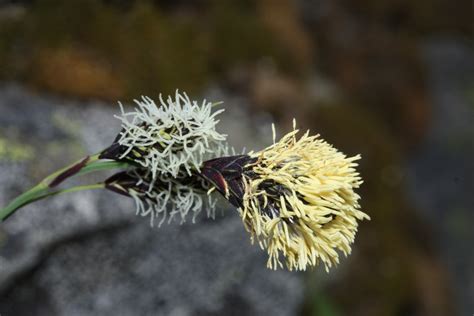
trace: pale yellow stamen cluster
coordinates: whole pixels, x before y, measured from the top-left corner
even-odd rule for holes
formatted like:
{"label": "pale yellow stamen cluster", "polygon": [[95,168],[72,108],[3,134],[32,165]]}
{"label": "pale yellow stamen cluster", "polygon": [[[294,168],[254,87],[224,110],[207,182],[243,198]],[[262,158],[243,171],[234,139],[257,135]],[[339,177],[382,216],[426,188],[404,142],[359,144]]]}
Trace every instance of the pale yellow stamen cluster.
{"label": "pale yellow stamen cluster", "polygon": [[[246,228],[252,235],[252,241],[256,240],[263,249],[267,249],[269,256],[267,266],[273,269],[284,266],[279,257],[284,256],[288,270],[304,270],[309,266],[315,266],[323,262],[327,271],[332,266],[338,264],[340,254],[349,255],[357,230],[358,220],[370,219],[368,215],[359,210],[359,196],[353,191],[363,182],[355,168],[360,155],[349,158],[321,139],[306,132],[299,140],[296,139],[297,129],[284,136],[279,142],[259,152],[250,154],[259,160],[249,168],[255,173],[252,177],[244,176],[245,190],[243,201],[243,207],[239,210]],[[270,196],[264,188],[259,187],[264,181],[278,184],[285,188],[280,197]],[[262,210],[270,203],[269,198],[275,203],[280,213],[276,216]]]}

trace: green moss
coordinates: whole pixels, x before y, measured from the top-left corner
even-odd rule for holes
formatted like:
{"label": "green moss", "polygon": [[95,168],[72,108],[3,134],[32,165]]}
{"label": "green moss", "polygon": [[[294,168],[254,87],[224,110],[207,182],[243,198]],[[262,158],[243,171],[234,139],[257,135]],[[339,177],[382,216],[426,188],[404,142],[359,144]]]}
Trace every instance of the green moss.
{"label": "green moss", "polygon": [[63,157],[66,155],[70,155],[72,160],[75,157],[79,157],[83,156],[87,154],[87,150],[79,141],[79,134],[81,130],[81,127],[79,122],[67,117],[60,113],[54,112],[51,118],[51,123],[69,137],[67,141],[56,141],[48,142],[45,146],[45,151],[48,152],[48,156],[54,157],[56,156]]}
{"label": "green moss", "polygon": [[304,280],[305,288],[305,297],[299,315],[318,316],[335,316],[344,315],[341,311],[342,307],[338,306],[337,298],[335,299],[328,289],[328,282],[332,275],[326,273],[322,267],[317,267],[319,268],[307,272]]}
{"label": "green moss", "polygon": [[203,47],[199,30],[190,20],[174,20],[167,16],[162,15],[157,9],[145,3],[137,5],[132,11],[127,14],[125,23],[121,26],[121,36],[123,40],[119,44],[119,49],[114,53],[116,62],[122,70],[128,85],[127,95],[132,97],[142,94],[156,95],[158,92],[171,93],[178,87],[189,92],[195,92],[207,81],[208,71],[206,66],[207,58]]}
{"label": "green moss", "polygon": [[22,161],[31,160],[34,156],[34,149],[30,146],[25,144],[21,144],[9,141],[8,139],[0,138],[0,160],[15,161],[15,162]]}
{"label": "green moss", "polygon": [[4,20],[0,20],[0,78],[9,79],[16,79],[20,74],[24,72],[26,60],[23,51],[19,45],[23,40],[22,26],[18,20],[14,18],[10,19]]}
{"label": "green moss", "polygon": [[52,115],[51,119],[51,123],[56,127],[67,134],[68,135],[72,137],[77,137],[77,136],[81,129],[80,122],[74,120],[58,112],[54,112]]}
{"label": "green moss", "polygon": [[[105,4],[101,1],[86,0],[82,1],[38,0],[29,5],[25,13],[0,31],[0,55],[5,65],[23,65],[0,73],[0,77],[12,76],[18,79],[24,78],[34,85],[44,83],[42,69],[57,69],[57,80],[61,82],[61,76],[67,77],[68,67],[57,66],[54,52],[78,50],[94,57],[94,67],[112,68],[122,84],[120,97],[135,97],[142,94],[155,95],[159,92],[169,93],[179,88],[193,93],[197,92],[211,80],[226,74],[224,70],[235,65],[254,63],[263,57],[270,57],[279,65],[292,65],[283,49],[277,45],[260,21],[254,4],[250,2],[238,2],[210,1],[205,4],[206,9],[196,14],[178,15],[168,12],[161,12],[160,8],[148,1],[137,1],[128,10],[122,10],[115,6]],[[74,93],[74,86],[58,88],[58,92]],[[37,62],[40,58],[42,68],[37,68]],[[102,95],[91,91],[91,96]],[[117,98],[116,93],[109,98]],[[45,52],[52,57],[44,56]],[[74,66],[81,64],[72,62]],[[55,89],[53,84],[49,89]]]}
{"label": "green moss", "polygon": [[275,44],[272,40],[270,34],[260,22],[254,8],[250,8],[245,6],[240,6],[234,2],[216,1],[210,13],[207,23],[213,31],[210,35],[211,45],[212,64],[215,70],[222,71],[222,67],[231,67],[234,65],[248,63],[262,57],[271,57],[275,58]]}

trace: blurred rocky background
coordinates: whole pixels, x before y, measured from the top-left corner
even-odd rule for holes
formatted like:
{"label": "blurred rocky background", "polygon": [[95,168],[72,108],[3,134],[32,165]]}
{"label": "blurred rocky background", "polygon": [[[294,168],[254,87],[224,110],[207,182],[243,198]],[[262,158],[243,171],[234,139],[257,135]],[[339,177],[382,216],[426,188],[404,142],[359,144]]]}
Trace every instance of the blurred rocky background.
{"label": "blurred rocky background", "polygon": [[292,118],[350,155],[362,153],[361,170],[365,182],[360,191],[363,207],[373,220],[361,224],[352,255],[328,275],[320,269],[303,273],[265,270],[265,254],[250,242],[235,211],[223,204],[215,221],[199,215],[196,223],[172,224],[150,229],[147,219],[135,217],[132,201],[108,192],[81,192],[38,202],[19,211],[0,227],[0,315],[260,315],[470,315],[474,310],[474,195],[474,82],[473,9],[471,1],[345,0],[232,0],[157,0],[153,1],[97,0],[0,0],[0,206],[7,202],[52,171],[88,153],[94,153],[110,143],[118,131],[117,99],[130,104],[135,97],[185,90],[194,97],[226,102],[221,127],[236,148],[259,149],[271,142],[270,122],[275,121],[280,135],[291,127]]}

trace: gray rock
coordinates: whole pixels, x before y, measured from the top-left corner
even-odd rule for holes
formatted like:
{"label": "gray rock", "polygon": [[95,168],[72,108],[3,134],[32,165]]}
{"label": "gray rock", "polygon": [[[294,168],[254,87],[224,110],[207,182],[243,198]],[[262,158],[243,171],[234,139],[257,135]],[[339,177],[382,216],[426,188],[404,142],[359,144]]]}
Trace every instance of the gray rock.
{"label": "gray rock", "polygon": [[[59,196],[24,207],[0,227],[0,315],[7,315],[281,315],[294,315],[302,302],[302,281],[299,273],[266,270],[266,255],[258,246],[252,245],[235,210],[224,204],[220,205],[223,215],[218,215],[215,220],[205,218],[203,211],[195,223],[173,223],[156,228],[150,227],[148,219],[135,217],[133,202],[125,197],[102,191],[89,191]],[[95,153],[109,144],[119,129],[119,123],[113,116],[117,109],[97,102],[80,102],[36,95],[14,85],[0,86],[0,139],[9,146],[28,149],[30,156],[19,161],[0,155],[0,206],[5,204],[49,173],[87,154]],[[229,109],[224,116],[222,124],[233,140],[253,134],[252,146],[258,143],[258,131],[255,126],[261,126],[266,118],[249,118],[245,111]],[[95,181],[98,177],[86,177],[84,181]],[[231,127],[240,129],[232,133]]]}
{"label": "gray rock", "polygon": [[473,210],[474,200],[474,93],[474,52],[469,44],[460,40],[439,37],[428,40],[423,47],[423,57],[428,70],[427,84],[432,100],[432,121],[425,140],[409,160],[409,192],[426,219],[436,228],[437,244],[441,250],[443,262],[451,273],[451,281],[455,290],[456,302],[460,314],[472,314],[474,307],[474,254],[472,250],[474,214]]}

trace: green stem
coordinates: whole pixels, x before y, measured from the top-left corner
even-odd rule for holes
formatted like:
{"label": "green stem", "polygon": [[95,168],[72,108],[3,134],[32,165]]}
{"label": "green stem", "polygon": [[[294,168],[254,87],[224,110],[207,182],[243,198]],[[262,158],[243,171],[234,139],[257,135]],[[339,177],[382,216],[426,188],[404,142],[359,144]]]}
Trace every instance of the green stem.
{"label": "green stem", "polygon": [[7,206],[0,210],[0,219],[3,221],[7,219],[11,215],[18,209],[27,204],[38,199],[38,197],[48,192],[48,187],[41,183],[29,190],[23,193],[12,201]]}
{"label": "green stem", "polygon": [[4,221],[17,210],[23,206],[31,203],[48,197],[65,193],[75,192],[80,191],[98,189],[102,189],[105,187],[105,183],[96,183],[98,184],[76,186],[71,188],[58,190],[54,191],[50,191],[49,188],[45,188],[44,189],[42,185],[38,185],[26,192],[25,192],[12,201],[9,205],[4,208],[0,210],[0,219]]}
{"label": "green stem", "polygon": [[[75,166],[85,159],[83,158],[65,167],[54,172],[45,178],[39,184],[43,184],[49,187],[51,183],[55,179],[60,175],[74,166]],[[93,164],[99,160],[99,154],[95,154],[89,158],[86,164],[82,169],[87,166],[91,164]]]}
{"label": "green stem", "polygon": [[[23,193],[12,201],[5,207],[0,210],[0,220],[4,221],[18,209],[30,203],[51,196],[71,192],[94,189],[100,189],[104,188],[104,183],[101,183],[89,185],[83,185],[61,190],[53,190],[54,182],[62,175],[84,161],[84,158],[74,163],[51,174],[42,180],[38,185]],[[97,154],[90,157],[84,165],[79,167],[80,169],[70,175],[66,174],[58,183],[72,176],[81,175],[97,171],[128,167],[130,164],[124,162],[108,161],[101,161],[98,154]]]}
{"label": "green stem", "polygon": [[126,168],[131,166],[130,164],[125,162],[109,161],[99,161],[101,160],[90,163],[89,163],[79,171],[76,175],[82,175],[97,171],[113,169]]}
{"label": "green stem", "polygon": [[58,191],[49,192],[39,195],[32,201],[31,202],[39,200],[48,197],[65,193],[70,193],[80,191],[89,190],[104,189],[106,184],[101,182],[99,183],[87,185],[81,185],[65,189],[57,190]]}

